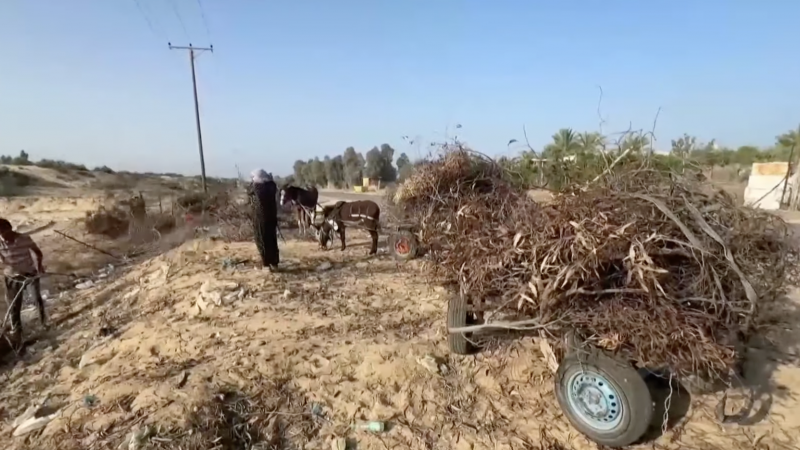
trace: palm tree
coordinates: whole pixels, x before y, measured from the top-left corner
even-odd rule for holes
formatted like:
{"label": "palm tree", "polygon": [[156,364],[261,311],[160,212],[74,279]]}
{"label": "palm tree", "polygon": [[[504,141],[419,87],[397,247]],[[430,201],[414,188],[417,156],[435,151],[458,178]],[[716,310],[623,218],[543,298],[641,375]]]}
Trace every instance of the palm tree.
{"label": "palm tree", "polygon": [[581,145],[578,139],[578,135],[570,128],[565,128],[560,130],[552,136],[553,143],[547,145],[543,153],[543,157],[550,159],[560,159],[565,157],[574,155],[581,149]]}
{"label": "palm tree", "polygon": [[791,130],[781,135],[776,137],[777,144],[787,148],[791,148],[792,146],[799,147],[800,145],[800,126],[798,126],[797,129]]}
{"label": "palm tree", "polygon": [[622,150],[625,151],[630,149],[630,153],[639,154],[649,150],[650,141],[645,135],[639,134],[630,134],[626,136],[622,144]]}
{"label": "palm tree", "polygon": [[776,137],[777,145],[792,152],[792,149],[795,155],[800,151],[800,125],[795,129],[787,132]]}
{"label": "palm tree", "polygon": [[791,163],[794,158],[800,151],[800,125],[797,129],[791,130],[776,137],[776,146],[768,151],[760,152],[759,157],[768,161],[788,161]]}
{"label": "palm tree", "polygon": [[584,154],[592,154],[598,151],[600,151],[603,146],[604,142],[604,138],[601,134],[594,132],[584,132],[578,135],[578,143],[580,148],[580,152]]}

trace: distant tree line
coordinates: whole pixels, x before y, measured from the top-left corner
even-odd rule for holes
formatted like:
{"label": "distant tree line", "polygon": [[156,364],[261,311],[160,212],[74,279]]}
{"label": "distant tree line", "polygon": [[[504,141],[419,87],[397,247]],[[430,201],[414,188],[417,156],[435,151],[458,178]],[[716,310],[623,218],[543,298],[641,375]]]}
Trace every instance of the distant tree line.
{"label": "distant tree line", "polygon": [[304,185],[329,186],[339,188],[349,188],[362,184],[363,177],[378,180],[383,183],[389,183],[405,179],[411,172],[413,166],[409,158],[404,152],[394,161],[395,150],[388,144],[383,144],[379,147],[375,146],[363,155],[352,147],[346,148],[342,155],[332,156],[325,156],[322,160],[318,157],[306,161],[298,160],[294,163],[292,175],[283,179],[284,182]]}
{"label": "distant tree line", "polygon": [[[18,156],[0,155],[0,164],[27,166],[34,166],[62,171],[71,170],[81,172],[87,172],[91,171],[85,165],[73,163],[61,160],[42,159],[37,161],[32,161],[29,155],[25,150],[21,150]],[[114,173],[108,167],[104,166],[93,169],[95,171]]]}
{"label": "distant tree line", "polygon": [[[687,134],[672,140],[669,153],[656,152],[651,138],[645,133],[631,133],[615,141],[596,132],[577,132],[569,128],[561,129],[552,136],[552,141],[539,152],[530,149],[523,151],[517,158],[502,157],[497,161],[507,169],[510,175],[521,184],[544,186],[557,190],[565,185],[589,181],[604,171],[610,161],[621,157],[622,164],[648,157],[657,167],[681,170],[688,166],[701,169],[709,169],[712,174],[716,167],[736,166],[745,172],[755,162],[789,161],[792,153],[793,164],[800,156],[800,126],[776,137],[774,145],[764,148],[746,145],[733,149],[718,146],[714,140],[704,143],[699,142],[697,138]],[[518,142],[513,139],[508,144]]]}

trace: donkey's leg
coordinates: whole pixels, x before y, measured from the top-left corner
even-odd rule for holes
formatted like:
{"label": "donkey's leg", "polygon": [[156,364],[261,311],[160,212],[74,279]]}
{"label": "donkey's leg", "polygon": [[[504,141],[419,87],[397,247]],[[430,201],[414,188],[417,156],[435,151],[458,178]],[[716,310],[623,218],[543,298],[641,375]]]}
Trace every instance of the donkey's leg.
{"label": "donkey's leg", "polygon": [[298,206],[295,210],[296,219],[301,236],[305,236],[306,232],[305,228],[305,224],[303,220],[302,211]]}
{"label": "donkey's leg", "polygon": [[339,234],[341,242],[341,249],[343,252],[346,248],[345,239],[345,227],[341,224],[339,224]]}
{"label": "donkey's leg", "polygon": [[375,230],[368,230],[369,233],[372,240],[371,247],[369,254],[369,255],[373,255],[377,253],[378,241],[378,232]]}

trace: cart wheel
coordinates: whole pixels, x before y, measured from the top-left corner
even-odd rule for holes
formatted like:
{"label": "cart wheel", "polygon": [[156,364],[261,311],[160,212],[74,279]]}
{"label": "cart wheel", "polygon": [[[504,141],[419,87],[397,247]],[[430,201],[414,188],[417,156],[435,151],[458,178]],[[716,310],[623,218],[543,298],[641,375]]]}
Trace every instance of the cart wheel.
{"label": "cart wheel", "polygon": [[[477,322],[472,314],[468,311],[466,299],[463,295],[455,294],[450,297],[448,304],[447,319],[448,330],[450,328],[461,327],[474,324]],[[474,353],[479,349],[470,341],[472,333],[448,333],[448,343],[450,351],[455,354],[462,355],[469,355]]]}
{"label": "cart wheel", "polygon": [[559,405],[573,426],[579,431],[598,444],[614,447],[622,447],[632,444],[641,438],[649,427],[653,413],[653,406],[649,389],[640,375],[631,365],[622,363],[595,350],[588,355],[569,355],[561,362],[556,377],[556,394]]}
{"label": "cart wheel", "polygon": [[409,231],[405,230],[401,230],[392,236],[392,241],[393,253],[395,257],[400,260],[410,260],[416,258],[418,253],[418,243],[415,235]]}

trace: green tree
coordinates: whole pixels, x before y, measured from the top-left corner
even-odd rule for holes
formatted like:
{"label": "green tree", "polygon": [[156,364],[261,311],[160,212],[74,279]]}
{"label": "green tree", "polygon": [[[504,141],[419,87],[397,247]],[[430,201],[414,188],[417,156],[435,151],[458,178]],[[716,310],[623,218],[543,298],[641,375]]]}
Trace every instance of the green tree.
{"label": "green tree", "polygon": [[302,184],[306,183],[305,173],[306,169],[307,162],[300,160],[296,160],[293,166],[293,172],[294,182],[298,184]]}
{"label": "green tree", "polygon": [[634,133],[632,134],[628,134],[624,139],[622,143],[622,150],[625,151],[630,150],[630,153],[636,155],[640,155],[650,151],[650,142],[648,137],[642,134],[638,133]]}
{"label": "green tree", "polygon": [[333,158],[326,156],[324,162],[327,180],[329,185],[332,185],[337,188],[343,187],[345,179],[344,174],[344,167],[342,161],[342,156],[338,155]]}
{"label": "green tree", "polygon": [[398,177],[399,181],[403,181],[409,177],[413,172],[414,167],[409,158],[405,153],[401,153],[396,162]]}
{"label": "green tree", "polygon": [[393,164],[395,150],[388,144],[385,143],[380,146],[381,164],[380,179],[385,182],[394,182],[397,178],[397,171]]}
{"label": "green tree", "polygon": [[325,164],[317,157],[309,163],[309,169],[311,177],[311,181],[314,185],[319,186],[327,186],[328,182],[325,168]]}
{"label": "green tree", "polygon": [[364,171],[364,176],[373,179],[380,179],[383,168],[383,158],[380,151],[378,147],[374,147],[368,151],[365,156],[366,163]]}
{"label": "green tree", "polygon": [[33,164],[30,160],[29,155],[25,150],[21,150],[19,154],[16,158],[13,159],[12,164],[19,165],[23,165],[25,166]]}
{"label": "green tree", "polygon": [[696,146],[697,137],[690,136],[684,132],[684,135],[676,140],[674,138],[671,142],[671,146],[670,155],[677,158],[684,160],[688,159],[691,155]]}
{"label": "green tree", "polygon": [[740,146],[736,151],[734,157],[734,162],[741,165],[746,166],[750,166],[754,162],[758,160],[761,152],[759,148],[754,146],[744,145],[746,146]]}
{"label": "green tree", "polygon": [[547,159],[560,160],[565,157],[574,155],[580,151],[582,147],[577,134],[570,128],[565,128],[560,130],[552,136],[553,142],[545,147],[543,154],[543,157]]}
{"label": "green tree", "polygon": [[599,152],[604,146],[604,137],[600,133],[592,132],[584,132],[579,134],[577,139],[578,143],[578,150],[581,155],[589,155]]}
{"label": "green tree", "polygon": [[780,146],[788,149],[795,148],[795,153],[797,153],[800,148],[800,125],[795,129],[791,130],[776,137],[776,143]]}
{"label": "green tree", "polygon": [[343,168],[344,166],[345,183],[348,187],[360,185],[362,184],[362,172],[364,169],[365,162],[363,156],[352,147],[348,147],[342,156]]}
{"label": "green tree", "polygon": [[302,169],[302,181],[304,186],[310,186],[314,184],[314,174],[312,168],[313,159],[308,159],[305,163]]}

